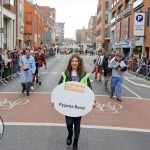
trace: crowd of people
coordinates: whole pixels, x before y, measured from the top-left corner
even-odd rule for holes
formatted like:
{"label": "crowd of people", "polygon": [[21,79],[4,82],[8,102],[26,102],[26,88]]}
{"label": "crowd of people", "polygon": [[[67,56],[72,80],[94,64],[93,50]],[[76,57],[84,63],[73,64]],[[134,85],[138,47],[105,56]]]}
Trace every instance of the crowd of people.
{"label": "crowd of people", "polygon": [[102,76],[104,76],[104,83],[105,89],[109,91],[110,93],[110,97],[111,99],[114,95],[116,89],[116,98],[118,101],[122,101],[121,98],[121,90],[123,79],[123,71],[124,73],[127,69],[127,66],[122,58],[123,58],[123,55],[121,53],[117,53],[109,51],[110,52],[104,52],[101,50],[99,50],[97,56],[96,54],[96,58],[94,60],[94,68],[92,72],[93,73],[95,73],[95,79],[99,80],[100,81],[102,80]]}
{"label": "crowd of people", "polygon": [[142,58],[141,55],[142,54],[138,54],[134,53],[135,54],[131,54],[130,58],[126,58],[125,61],[128,66],[128,71],[129,69],[132,73],[136,75],[136,76],[141,75],[147,79],[150,79],[150,59],[147,59],[147,58],[146,54],[143,54]]}
{"label": "crowd of people", "polygon": [[[4,85],[10,80],[17,77],[19,74],[17,73],[21,70],[20,69],[19,63],[20,59],[24,53],[26,48],[21,49],[23,50],[15,50],[17,49],[11,50],[4,50],[0,49],[0,82],[4,84]],[[38,47],[37,48],[31,47],[29,47],[32,56],[39,54],[39,52],[44,53],[44,55],[46,59],[50,57],[55,56],[55,49],[53,48],[48,48],[50,49]],[[35,59],[36,61],[36,66],[37,64],[37,59]],[[41,72],[41,69],[39,69],[39,72]],[[40,84],[41,84],[40,80],[39,83]],[[37,69],[36,72],[37,74]],[[36,82],[38,81],[37,79]],[[33,88],[32,86],[31,88]]]}

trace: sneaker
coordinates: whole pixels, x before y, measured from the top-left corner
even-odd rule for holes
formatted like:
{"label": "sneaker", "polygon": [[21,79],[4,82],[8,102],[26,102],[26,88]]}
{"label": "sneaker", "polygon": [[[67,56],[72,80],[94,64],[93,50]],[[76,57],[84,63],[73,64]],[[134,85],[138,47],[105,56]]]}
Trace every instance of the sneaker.
{"label": "sneaker", "polygon": [[29,91],[27,91],[26,94],[28,97],[30,95]]}
{"label": "sneaker", "polygon": [[22,93],[24,93],[26,89],[27,88],[23,88],[22,91]]}
{"label": "sneaker", "polygon": [[39,81],[39,85],[41,85],[41,81]]}
{"label": "sneaker", "polygon": [[37,77],[36,82],[37,84],[39,81]]}
{"label": "sneaker", "polygon": [[117,101],[123,101],[121,99],[117,98]]}
{"label": "sneaker", "polygon": [[66,142],[66,143],[69,147],[72,143],[72,135],[68,135]]}
{"label": "sneaker", "polygon": [[110,95],[110,98],[113,98],[113,95]]}
{"label": "sneaker", "polygon": [[74,139],[73,146],[72,150],[78,150],[78,139]]}
{"label": "sneaker", "polygon": [[34,86],[31,86],[31,90],[34,90]]}

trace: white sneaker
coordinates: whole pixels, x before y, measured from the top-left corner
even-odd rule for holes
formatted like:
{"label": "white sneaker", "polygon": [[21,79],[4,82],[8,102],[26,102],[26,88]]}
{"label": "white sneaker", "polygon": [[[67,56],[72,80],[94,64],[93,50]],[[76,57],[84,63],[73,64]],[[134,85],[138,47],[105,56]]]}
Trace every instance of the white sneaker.
{"label": "white sneaker", "polygon": [[35,87],[31,86],[31,90],[34,90],[34,88]]}

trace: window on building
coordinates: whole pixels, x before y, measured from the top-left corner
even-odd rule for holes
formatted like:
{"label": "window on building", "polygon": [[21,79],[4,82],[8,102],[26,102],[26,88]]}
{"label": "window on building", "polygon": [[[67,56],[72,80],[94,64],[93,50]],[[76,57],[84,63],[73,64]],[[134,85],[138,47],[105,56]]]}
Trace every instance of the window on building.
{"label": "window on building", "polygon": [[147,13],[147,26],[150,26],[150,8],[149,6]]}
{"label": "window on building", "polygon": [[13,7],[14,5],[14,0],[3,0],[3,4],[8,3],[12,5]]}
{"label": "window on building", "polygon": [[125,37],[123,38],[126,38],[124,39],[129,38],[130,28],[130,17],[126,17],[125,20],[125,27],[124,25],[125,33]]}
{"label": "window on building", "polygon": [[121,22],[118,22],[117,25],[117,33],[116,40],[118,43],[121,39]]}
{"label": "window on building", "polygon": [[97,21],[97,25],[99,25],[101,22],[101,16]]}
{"label": "window on building", "polygon": [[131,0],[126,0],[126,6],[127,8],[130,4],[131,6]]}
{"label": "window on building", "polygon": [[101,28],[98,32],[97,30],[97,35],[96,33],[97,37],[101,35]]}
{"label": "window on building", "polygon": [[100,5],[97,10],[97,16],[99,14],[102,9],[102,6]]}
{"label": "window on building", "polygon": [[105,38],[108,38],[108,28],[105,28]]}
{"label": "window on building", "polygon": [[110,10],[109,9],[109,1],[106,1],[106,11]]}
{"label": "window on building", "polygon": [[116,17],[116,11],[112,13],[112,18]]}
{"label": "window on building", "polygon": [[53,12],[50,12],[50,17],[53,18]]}
{"label": "window on building", "polygon": [[119,8],[118,6],[118,11],[120,14],[123,10],[122,4]]}
{"label": "window on building", "polygon": [[105,17],[105,24],[108,24],[108,14],[106,14]]}
{"label": "window on building", "polygon": [[22,15],[22,2],[20,2],[19,7],[19,14]]}

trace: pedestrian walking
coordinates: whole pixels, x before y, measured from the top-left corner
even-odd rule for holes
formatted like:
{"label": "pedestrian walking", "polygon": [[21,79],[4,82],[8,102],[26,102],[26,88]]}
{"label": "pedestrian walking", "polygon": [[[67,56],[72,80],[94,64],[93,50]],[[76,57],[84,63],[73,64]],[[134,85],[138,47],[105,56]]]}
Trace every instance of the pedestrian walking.
{"label": "pedestrian walking", "polygon": [[127,66],[125,64],[123,60],[122,62],[122,55],[118,53],[110,62],[110,63],[109,67],[112,69],[111,88],[111,92],[110,97],[111,99],[114,95],[115,90],[116,88],[116,96],[118,101],[122,101],[121,98],[121,93],[123,78],[123,72],[127,70]]}
{"label": "pedestrian walking", "polygon": [[110,80],[110,75],[111,77],[109,65],[112,58],[112,55],[110,54],[105,54],[102,65],[104,72],[104,85],[105,89],[109,91],[110,93],[110,86],[107,84],[111,82],[109,82]]}
{"label": "pedestrian walking", "polygon": [[31,85],[31,90],[34,90],[34,87],[35,79],[39,78],[38,77],[38,65],[39,65],[37,56],[35,55],[35,51],[34,50],[30,50],[30,53],[33,58],[34,58],[35,62],[36,69],[34,75],[33,73],[33,77]]}
{"label": "pedestrian walking", "polygon": [[21,56],[19,63],[20,69],[21,71],[20,80],[22,87],[22,93],[24,93],[26,91],[27,96],[31,95],[29,94],[31,86],[31,83],[33,78],[33,74],[34,74],[36,69],[35,65],[35,61],[33,57],[30,54],[30,50],[28,49],[25,50],[25,55]]}
{"label": "pedestrian walking", "polygon": [[39,68],[38,69],[38,78],[36,79],[36,83],[39,83],[40,86],[42,84],[41,79],[41,74],[43,73],[44,69],[46,69],[47,68],[45,55],[44,50],[40,49],[42,50],[39,49],[39,53],[36,54],[36,56],[38,59]]}
{"label": "pedestrian walking", "polygon": [[104,56],[101,49],[100,51],[99,49],[98,54],[96,57],[95,68],[95,78],[96,80],[98,75],[99,75],[99,79],[97,80],[101,81],[102,77],[102,69],[103,71],[102,65]]}
{"label": "pedestrian walking", "polygon": [[[66,69],[65,72],[62,72],[62,75],[60,80],[59,83],[60,84],[64,82],[73,81],[80,82],[87,85],[88,87],[92,89],[90,81],[89,76],[90,75],[86,74],[84,65],[83,60],[78,54],[73,54],[70,58]],[[66,142],[67,145],[71,145],[72,144],[73,128],[73,124],[74,126],[74,137],[73,146],[72,150],[77,150],[78,148],[78,142],[80,133],[80,129],[81,119],[83,117],[75,117],[65,116],[66,122],[68,133],[68,134]]]}

